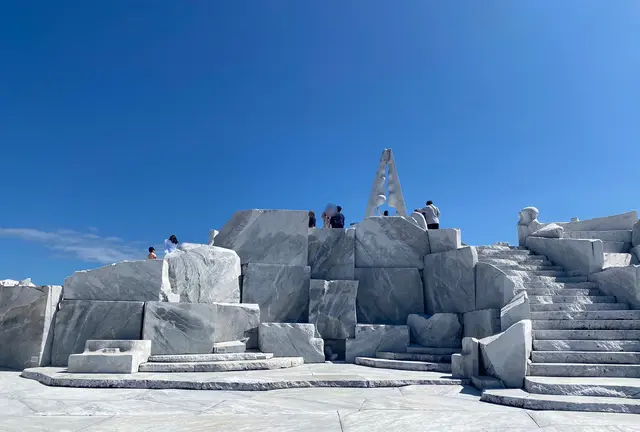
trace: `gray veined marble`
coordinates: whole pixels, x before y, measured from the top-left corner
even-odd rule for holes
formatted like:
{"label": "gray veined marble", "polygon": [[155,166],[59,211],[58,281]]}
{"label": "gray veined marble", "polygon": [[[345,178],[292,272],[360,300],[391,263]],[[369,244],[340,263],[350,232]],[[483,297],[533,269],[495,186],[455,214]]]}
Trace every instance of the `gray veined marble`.
{"label": "gray veined marble", "polygon": [[527,248],[536,254],[543,255],[556,264],[563,266],[566,271],[572,271],[579,275],[588,275],[602,270],[604,263],[604,255],[603,242],[598,240],[563,238],[559,239],[532,237],[528,237],[526,241]]}
{"label": "gray veined marble", "polygon": [[141,337],[143,310],[144,302],[107,301],[62,300],[56,317],[52,355],[52,366],[66,366],[69,355],[83,352],[86,340],[135,340]]}
{"label": "gray veined marble", "polygon": [[91,340],[86,342],[84,353],[69,355],[68,372],[73,373],[120,373],[129,374],[138,372],[140,364],[146,362],[151,354],[151,341],[147,340]]}
{"label": "gray veined marble", "polygon": [[410,340],[409,327],[405,325],[381,325],[357,324],[355,338],[346,340],[345,359],[347,363],[354,363],[356,357],[375,357],[377,351],[396,352],[405,352]]}
{"label": "gray veined marble", "polygon": [[260,323],[260,310],[258,304],[240,303],[216,303],[215,326],[216,330],[215,335],[216,342],[227,342],[238,341],[247,337],[246,348],[255,350],[258,346],[258,327]]}
{"label": "gray veined marble", "polygon": [[427,232],[405,218],[398,216],[391,216],[387,217],[368,217],[358,224],[355,230],[355,262],[356,268],[393,268],[414,267],[420,269],[424,266],[423,257],[430,252],[429,243]]}
{"label": "gray veined marble", "polygon": [[634,225],[638,220],[638,216],[637,211],[631,211],[626,213],[615,215],[574,222],[557,223],[567,231],[601,231],[624,230],[632,230]]}
{"label": "gray veined marble", "polygon": [[334,280],[354,280],[355,258],[355,230],[311,228],[309,231],[309,248],[308,263],[311,268],[311,279]]}
{"label": "gray veined marble", "polygon": [[564,229],[560,226],[554,223],[550,223],[532,233],[531,236],[535,237],[554,238],[563,238]]}
{"label": "gray veined marble", "polygon": [[247,264],[244,275],[242,299],[242,303],[255,303],[259,305],[261,314],[261,322],[292,322],[304,323],[308,322],[310,267],[306,266],[293,266],[262,264]]}
{"label": "gray veined marble", "polygon": [[530,320],[523,320],[509,327],[505,332],[479,340],[479,342],[483,363],[488,374],[497,378],[501,379],[507,388],[522,388],[524,379],[527,371],[527,363],[532,351],[532,325]]}
{"label": "gray veined marble", "polygon": [[470,337],[479,339],[497,334],[501,331],[500,313],[500,309],[483,309],[465,313],[463,317],[464,327],[464,337]]}
{"label": "gray veined marble", "polygon": [[431,316],[416,314],[409,315],[407,319],[407,324],[410,330],[411,340],[417,344],[428,347],[449,348],[455,348],[461,346],[461,341],[463,329],[459,315],[454,313],[442,313]]}
{"label": "gray veined marble", "polygon": [[516,284],[506,273],[494,265],[483,262],[478,262],[475,269],[475,309],[483,309],[500,308],[511,300],[515,294]]}
{"label": "gray veined marble", "polygon": [[230,221],[225,224],[215,238],[215,245],[236,251],[242,260],[242,264],[253,263],[273,264],[295,266],[307,266],[308,252],[308,211],[278,210],[248,210],[236,212]]}
{"label": "gray veined marble", "polygon": [[329,281],[312,279],[310,284],[309,297],[309,322],[315,325],[318,332],[325,339],[343,339],[355,337],[356,315],[356,301],[358,286],[358,281],[342,280],[335,280]]}
{"label": "gray veined marble", "polygon": [[321,363],[325,361],[324,350],[324,344],[321,338],[316,337],[316,330],[313,324],[275,323],[261,323],[259,329],[259,343],[260,351],[267,353],[272,353],[277,357],[302,357],[306,363]]}
{"label": "gray veined marble", "polygon": [[429,314],[449,312],[454,313],[463,313],[472,311],[476,309],[475,283],[475,275],[474,268],[478,261],[477,253],[475,247],[464,247],[459,249],[440,253],[431,254],[424,257],[424,294],[426,306],[426,312]]}
{"label": "gray veined marble", "polygon": [[461,248],[461,233],[459,229],[436,229],[432,230],[427,230],[430,248],[430,253],[438,253]]}
{"label": "gray veined marble", "polygon": [[621,302],[628,303],[633,309],[640,309],[640,265],[631,265],[626,267],[609,268],[601,272],[595,273],[588,276],[589,281],[598,283],[600,290],[606,295],[615,296]]}
{"label": "gray veined marble", "polygon": [[0,367],[4,367],[21,370],[25,368],[49,365],[54,331],[54,322],[57,307],[61,297],[62,287],[58,286],[32,286],[16,285],[0,287]]}
{"label": "gray veined marble", "polygon": [[523,320],[531,320],[531,313],[528,295],[526,291],[521,291],[513,298],[511,302],[506,305],[501,309],[500,314],[501,331],[505,331],[514,324]]}
{"label": "gray veined marble", "polygon": [[633,247],[635,247],[640,246],[640,221],[636,221],[633,226],[632,229],[632,238],[631,242]]}
{"label": "gray veined marble", "polygon": [[365,324],[387,324],[404,325],[408,316],[413,313],[424,313],[424,301],[422,283],[419,270],[415,268],[357,268],[355,274],[356,278],[359,282],[357,297],[357,322]]}

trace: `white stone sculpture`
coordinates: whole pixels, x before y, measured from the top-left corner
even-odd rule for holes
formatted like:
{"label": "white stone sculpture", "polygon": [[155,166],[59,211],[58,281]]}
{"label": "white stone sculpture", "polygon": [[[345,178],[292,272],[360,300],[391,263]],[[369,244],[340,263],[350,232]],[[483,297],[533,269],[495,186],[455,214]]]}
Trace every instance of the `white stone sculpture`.
{"label": "white stone sculpture", "polygon": [[517,226],[518,226],[518,234],[519,246],[526,246],[526,238],[544,226],[537,219],[539,214],[539,210],[535,207],[525,207],[518,213],[519,219]]}
{"label": "white stone sculpture", "polygon": [[[391,149],[384,149],[381,158],[365,213],[365,217],[376,216],[376,210],[386,202],[390,207],[395,208],[398,215],[407,217],[407,213],[398,175],[397,170]],[[385,190],[385,184],[387,185],[388,195]]]}

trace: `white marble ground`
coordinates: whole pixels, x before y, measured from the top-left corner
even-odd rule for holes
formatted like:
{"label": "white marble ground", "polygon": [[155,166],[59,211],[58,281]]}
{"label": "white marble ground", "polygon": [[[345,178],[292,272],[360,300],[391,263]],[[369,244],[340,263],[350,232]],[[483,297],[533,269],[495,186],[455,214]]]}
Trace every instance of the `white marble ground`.
{"label": "white marble ground", "polygon": [[606,431],[640,431],[640,415],[591,413],[530,411],[479,402],[479,392],[472,388],[454,385],[393,387],[389,388],[305,388],[265,391],[148,390],[144,389],[82,389],[45,386],[33,380],[21,378],[18,372],[0,372],[0,431],[215,431],[305,432],[312,431],[330,432],[447,431],[539,431],[543,432]]}

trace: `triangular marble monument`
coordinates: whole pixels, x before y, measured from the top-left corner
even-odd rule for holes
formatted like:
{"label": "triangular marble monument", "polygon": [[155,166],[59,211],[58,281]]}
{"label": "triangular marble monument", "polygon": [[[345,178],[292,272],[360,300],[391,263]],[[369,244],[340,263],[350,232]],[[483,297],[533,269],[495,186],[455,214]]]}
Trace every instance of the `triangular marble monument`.
{"label": "triangular marble monument", "polygon": [[[403,216],[407,216],[406,208],[395,163],[391,149],[384,149],[381,157],[369,200],[366,211],[365,217],[375,216],[378,208],[386,202],[390,207],[395,208],[398,215]],[[385,183],[387,185],[388,195],[385,189]],[[388,168],[388,183],[387,180],[387,166]]]}

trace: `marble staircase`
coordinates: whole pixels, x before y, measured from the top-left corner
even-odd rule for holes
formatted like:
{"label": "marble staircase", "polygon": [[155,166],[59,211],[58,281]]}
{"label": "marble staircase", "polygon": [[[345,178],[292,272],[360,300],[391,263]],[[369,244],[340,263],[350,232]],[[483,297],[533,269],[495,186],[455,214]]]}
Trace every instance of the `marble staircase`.
{"label": "marble staircase", "polygon": [[161,355],[151,356],[147,362],[140,365],[139,372],[226,372],[235,371],[266,370],[288,368],[303,365],[304,361],[302,357],[274,357],[272,353],[250,352],[242,353],[208,354]]}
{"label": "marble staircase", "polygon": [[449,348],[427,347],[416,345],[408,345],[406,352],[376,352],[376,357],[356,357],[355,363],[359,365],[379,368],[414,371],[429,371],[447,373],[451,373],[451,355],[460,352],[461,348]]}

